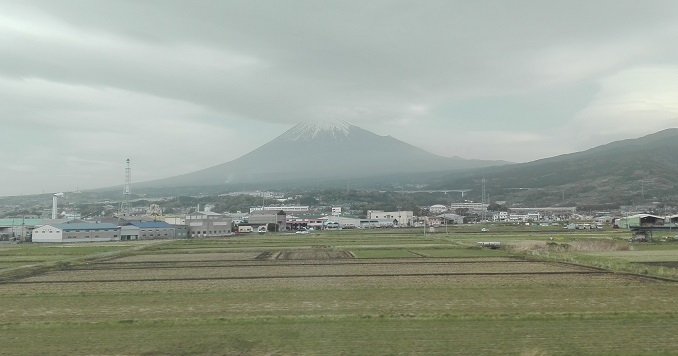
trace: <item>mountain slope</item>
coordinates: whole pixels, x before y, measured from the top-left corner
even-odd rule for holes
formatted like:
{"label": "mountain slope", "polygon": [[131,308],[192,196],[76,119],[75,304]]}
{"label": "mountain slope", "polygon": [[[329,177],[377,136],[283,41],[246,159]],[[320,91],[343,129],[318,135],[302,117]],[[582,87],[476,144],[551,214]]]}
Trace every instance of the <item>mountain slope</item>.
{"label": "mountain slope", "polygon": [[601,205],[609,202],[615,204],[636,204],[652,200],[673,199],[677,198],[674,188],[678,183],[678,129],[672,128],[636,139],[622,140],[583,151],[525,163],[499,167],[494,167],[456,174],[452,174],[438,180],[432,187],[461,187],[479,190],[479,182],[484,176],[489,194],[496,200],[531,203],[539,200],[543,204],[562,204],[571,205],[578,204]]}
{"label": "mountain slope", "polygon": [[183,175],[140,184],[135,186],[173,187],[186,186],[217,185],[246,182],[252,183],[347,178],[358,178],[384,175],[435,172],[483,167],[508,163],[501,161],[467,160],[457,157],[448,158],[433,154],[388,136],[380,136],[344,121],[330,122],[305,122],[298,124],[275,139],[247,154],[235,160],[199,171]]}

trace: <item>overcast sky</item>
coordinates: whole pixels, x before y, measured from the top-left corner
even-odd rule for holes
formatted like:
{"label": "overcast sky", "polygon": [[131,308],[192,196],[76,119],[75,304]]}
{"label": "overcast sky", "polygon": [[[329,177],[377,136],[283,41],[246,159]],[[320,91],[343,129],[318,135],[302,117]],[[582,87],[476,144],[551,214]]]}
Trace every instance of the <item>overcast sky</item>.
{"label": "overcast sky", "polygon": [[678,125],[678,1],[596,0],[397,1],[343,0],[274,1],[66,0],[0,0],[0,151],[2,163],[0,195],[17,195],[123,185],[125,159],[131,158],[133,180],[137,182],[189,172],[230,161],[271,140],[300,121],[342,119],[381,135],[389,135],[439,155],[523,162],[586,149],[620,139],[633,138]]}

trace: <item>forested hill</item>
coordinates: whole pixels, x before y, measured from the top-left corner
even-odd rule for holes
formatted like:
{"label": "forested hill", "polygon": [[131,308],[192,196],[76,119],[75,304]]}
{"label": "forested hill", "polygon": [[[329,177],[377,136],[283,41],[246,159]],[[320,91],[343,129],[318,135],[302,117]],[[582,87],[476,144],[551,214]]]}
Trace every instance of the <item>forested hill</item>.
{"label": "forested hill", "polygon": [[595,206],[640,204],[653,201],[678,203],[678,192],[675,188],[678,184],[678,129],[670,128],[641,138],[618,141],[580,152],[525,163],[479,169],[465,172],[453,173],[437,179],[431,185],[431,189],[456,188],[474,189],[480,200],[481,182],[484,176],[486,182],[486,190],[491,200],[506,200],[513,203],[531,205],[586,205]]}

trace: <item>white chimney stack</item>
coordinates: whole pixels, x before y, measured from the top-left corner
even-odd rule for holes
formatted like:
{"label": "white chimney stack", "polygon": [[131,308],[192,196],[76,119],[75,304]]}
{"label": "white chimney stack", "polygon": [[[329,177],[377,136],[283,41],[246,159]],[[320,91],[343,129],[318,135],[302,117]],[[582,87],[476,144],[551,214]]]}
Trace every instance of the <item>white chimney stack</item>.
{"label": "white chimney stack", "polygon": [[63,193],[57,193],[53,195],[52,217],[52,221],[53,220],[57,219],[57,201],[59,196],[63,196]]}

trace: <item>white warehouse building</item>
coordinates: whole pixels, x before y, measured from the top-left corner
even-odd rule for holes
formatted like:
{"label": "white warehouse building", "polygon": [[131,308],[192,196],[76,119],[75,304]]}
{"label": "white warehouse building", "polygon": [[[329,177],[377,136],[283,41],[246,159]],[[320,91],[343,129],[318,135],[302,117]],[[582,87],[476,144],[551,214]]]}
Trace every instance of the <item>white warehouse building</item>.
{"label": "white warehouse building", "polygon": [[413,211],[402,211],[388,212],[376,210],[370,210],[367,212],[367,216],[369,219],[384,220],[398,220],[392,225],[405,226],[412,226],[414,216]]}
{"label": "white warehouse building", "polygon": [[448,208],[444,205],[440,204],[436,204],[429,207],[429,209],[430,213],[435,214],[439,214],[444,213],[448,211]]}
{"label": "white warehouse building", "polygon": [[454,211],[458,209],[467,209],[471,211],[487,211],[488,205],[489,204],[483,203],[466,202],[462,203],[452,203],[450,206],[450,211]]}
{"label": "white warehouse building", "polygon": [[43,225],[33,230],[32,235],[32,242],[78,242],[115,241],[120,240],[120,230],[118,226],[110,223],[65,223],[63,224]]}

